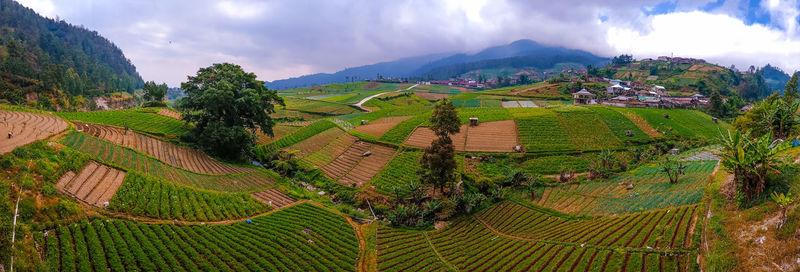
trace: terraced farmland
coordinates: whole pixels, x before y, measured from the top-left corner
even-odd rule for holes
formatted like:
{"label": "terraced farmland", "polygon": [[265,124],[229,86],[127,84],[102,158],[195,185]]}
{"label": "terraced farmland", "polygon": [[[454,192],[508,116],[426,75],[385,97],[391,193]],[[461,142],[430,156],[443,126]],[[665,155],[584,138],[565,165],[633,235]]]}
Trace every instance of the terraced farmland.
{"label": "terraced farmland", "polygon": [[285,206],[289,205],[295,202],[296,200],[288,196],[279,190],[275,189],[268,189],[268,190],[252,193],[251,196],[262,202],[275,208],[281,208]]}
{"label": "terraced farmland", "polygon": [[87,123],[110,125],[118,127],[127,127],[135,131],[140,131],[173,137],[177,137],[186,133],[188,129],[184,122],[173,118],[164,116],[159,114],[157,109],[131,109],[129,110],[99,111],[95,112],[60,112],[54,113],[58,116],[71,121],[79,121]]}
{"label": "terraced farmland", "polygon": [[[517,128],[515,120],[509,120],[505,121],[500,121],[481,123],[477,126],[473,126],[461,125],[460,132],[450,136],[457,151],[492,152],[513,152],[513,147],[519,145],[516,132]],[[429,146],[436,137],[432,130],[426,127],[418,127],[405,143],[410,146],[425,147]]]}
{"label": "terraced farmland", "polygon": [[[677,184],[670,184],[664,175],[658,172],[658,168],[653,166],[641,168],[605,181],[583,183],[546,188],[536,204],[566,213],[596,215],[629,213],[678,206],[696,204],[702,199],[704,186],[708,181],[708,177],[716,165],[716,161],[697,161],[691,163]],[[634,189],[627,189],[628,184],[634,184]]]}
{"label": "terraced farmland", "polygon": [[330,128],[320,133],[306,139],[292,146],[288,147],[288,149],[295,150],[298,152],[297,156],[301,158],[309,155],[319,150],[327,145],[328,143],[342,135],[346,133],[337,127],[333,127],[335,128]]}
{"label": "terraced farmland", "polygon": [[378,192],[387,195],[393,195],[395,192],[395,188],[400,190],[401,195],[405,195],[409,192],[406,185],[414,181],[418,181],[420,177],[417,173],[417,171],[420,167],[419,160],[422,156],[422,152],[416,151],[403,151],[395,155],[388,165],[384,168],[372,179],[371,184],[375,185]]}
{"label": "terraced farmland", "polygon": [[564,151],[575,150],[579,148],[573,142],[556,114],[548,111],[546,112],[536,112],[540,115],[533,115],[516,119],[519,132],[519,140],[527,152],[541,152]]}
{"label": "terraced farmland", "polygon": [[[690,243],[690,223],[696,207],[685,207],[672,212],[663,211],[632,216],[589,221],[561,219],[537,212],[515,204],[505,203],[493,207],[477,216],[458,219],[446,228],[435,231],[426,232],[379,228],[377,236],[378,270],[385,271],[425,270],[430,271],[457,270],[472,271],[673,271],[682,271],[689,261],[689,254],[674,250]],[[606,245],[627,245],[631,248],[640,248],[645,250],[614,250]]]}
{"label": "terraced farmland", "polygon": [[126,172],[122,171],[91,161],[77,174],[71,171],[67,172],[60,178],[56,184],[56,188],[63,192],[91,205],[102,208],[110,201],[122,184],[126,176]]}
{"label": "terraced farmland", "polygon": [[0,136],[4,137],[0,145],[0,154],[8,153],[17,147],[31,143],[48,137],[53,134],[60,132],[67,128],[68,124],[61,119],[50,115],[13,111],[6,111],[2,110],[0,114],[2,121],[0,124]]}
{"label": "terraced farmland", "polygon": [[368,124],[356,127],[355,131],[376,137],[380,137],[395,126],[401,122],[411,118],[407,116],[402,116],[398,117],[384,117],[368,123]]}
{"label": "terraced farmland", "polygon": [[187,171],[167,164],[131,149],[122,147],[80,132],[73,132],[65,137],[61,142],[65,145],[87,154],[100,161],[127,169],[144,173],[181,184],[198,188],[223,191],[246,191],[273,186],[278,178],[277,174],[261,170],[239,174],[223,175],[205,175]]}
{"label": "terraced farmland", "polygon": [[[391,159],[396,149],[380,145],[375,145],[361,141],[357,141],[351,145],[342,154],[320,169],[330,178],[348,186],[357,187],[361,187],[370,181]],[[367,156],[367,152],[372,153]]]}
{"label": "terraced farmland", "polygon": [[79,130],[117,145],[124,146],[142,152],[173,166],[195,172],[205,174],[232,174],[250,172],[255,171],[249,168],[239,167],[222,163],[212,158],[200,151],[184,147],[178,146],[147,136],[119,128],[78,122],[74,122],[76,126]]}
{"label": "terraced farmland", "polygon": [[359,139],[349,134],[343,134],[338,137],[319,150],[303,158],[302,162],[309,168],[317,167],[326,165],[338,157],[348,149],[353,144]]}
{"label": "terraced farmland", "polygon": [[621,145],[621,142],[598,115],[590,111],[583,108],[577,108],[581,110],[558,111],[558,114],[563,123],[565,128],[573,142],[582,150],[596,150],[613,148]]}
{"label": "terraced farmland", "polygon": [[178,120],[181,120],[181,114],[178,112],[168,109],[159,109],[158,114]]}
{"label": "terraced farmland", "polygon": [[141,224],[120,220],[95,220],[61,226],[47,235],[45,246],[45,259],[52,268],[65,271],[228,271],[355,271],[359,248],[354,229],[341,217],[322,208],[309,204],[300,204],[270,214],[252,219],[252,223],[239,222],[221,226],[177,226],[169,224]]}

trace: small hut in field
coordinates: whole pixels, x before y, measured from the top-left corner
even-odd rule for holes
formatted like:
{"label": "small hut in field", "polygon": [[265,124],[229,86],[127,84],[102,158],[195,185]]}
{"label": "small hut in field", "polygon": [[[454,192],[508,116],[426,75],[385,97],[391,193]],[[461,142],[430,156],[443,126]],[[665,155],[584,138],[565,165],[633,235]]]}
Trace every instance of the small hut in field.
{"label": "small hut in field", "polygon": [[574,104],[577,105],[589,105],[596,95],[591,93],[585,89],[583,89],[575,93],[573,93]]}

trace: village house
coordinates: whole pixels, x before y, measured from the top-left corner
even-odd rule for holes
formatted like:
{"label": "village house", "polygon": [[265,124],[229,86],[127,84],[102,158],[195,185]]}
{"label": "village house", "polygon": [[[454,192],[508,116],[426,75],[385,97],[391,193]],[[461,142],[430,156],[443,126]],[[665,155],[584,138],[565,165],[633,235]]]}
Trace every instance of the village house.
{"label": "village house", "polygon": [[573,103],[576,105],[584,105],[595,104],[597,103],[593,100],[596,96],[596,95],[589,92],[585,89],[583,89],[575,93],[573,93]]}
{"label": "village house", "polygon": [[666,88],[662,86],[656,85],[654,85],[651,89],[655,92],[659,94],[664,94],[666,92]]}

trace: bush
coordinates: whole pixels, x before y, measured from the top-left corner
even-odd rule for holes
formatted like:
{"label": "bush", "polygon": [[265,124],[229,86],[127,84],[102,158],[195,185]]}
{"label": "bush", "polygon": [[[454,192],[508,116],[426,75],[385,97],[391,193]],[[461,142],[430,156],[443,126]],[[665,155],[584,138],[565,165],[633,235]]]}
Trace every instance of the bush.
{"label": "bush", "polygon": [[61,199],[55,207],[57,213],[60,218],[64,219],[77,214],[79,209],[77,205],[77,204],[67,200]]}
{"label": "bush", "polygon": [[0,157],[0,167],[2,167],[4,169],[10,169],[14,167],[14,166],[19,164],[17,162],[14,157],[14,156],[7,154]]}
{"label": "bush", "polygon": [[19,204],[19,215],[21,220],[26,221],[31,219],[35,216],[36,212],[36,204],[35,206],[36,201],[35,198],[30,197],[26,197],[21,200]]}
{"label": "bush", "polygon": [[47,160],[42,160],[37,162],[34,168],[34,172],[38,173],[44,177],[45,181],[55,181],[57,174],[58,164]]}
{"label": "bush", "polygon": [[58,191],[58,190],[53,184],[49,183],[45,183],[42,187],[41,191],[44,196],[53,196],[57,195]]}
{"label": "bush", "polygon": [[29,174],[23,174],[25,175],[20,175],[20,184],[23,189],[27,190],[31,190],[35,189],[35,183],[32,176]]}

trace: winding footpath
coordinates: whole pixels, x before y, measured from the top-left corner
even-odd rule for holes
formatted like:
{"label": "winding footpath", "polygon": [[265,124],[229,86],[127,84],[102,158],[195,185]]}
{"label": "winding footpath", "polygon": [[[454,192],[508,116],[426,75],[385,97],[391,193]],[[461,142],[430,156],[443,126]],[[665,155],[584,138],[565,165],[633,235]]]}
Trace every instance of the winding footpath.
{"label": "winding footpath", "polygon": [[[398,89],[398,90],[376,94],[365,98],[363,99],[359,102],[352,105],[358,107],[365,111],[370,112],[371,110],[362,106],[363,104],[372,99],[381,95],[389,93],[404,91],[403,89]],[[415,87],[419,85],[415,84],[405,89],[406,90],[410,90]]]}

